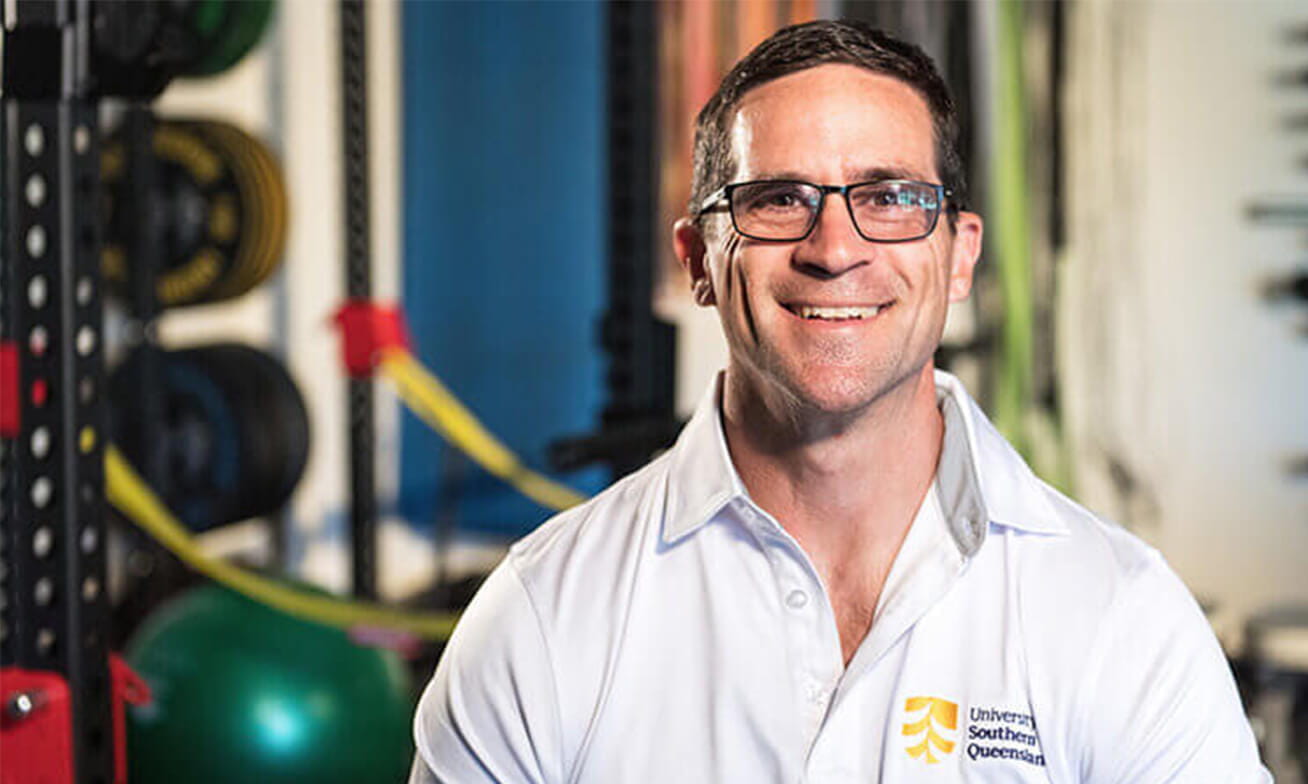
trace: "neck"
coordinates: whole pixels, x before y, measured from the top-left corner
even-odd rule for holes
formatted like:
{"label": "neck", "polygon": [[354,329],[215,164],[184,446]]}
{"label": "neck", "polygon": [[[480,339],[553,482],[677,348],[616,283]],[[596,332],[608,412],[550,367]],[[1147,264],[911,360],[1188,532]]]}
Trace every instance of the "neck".
{"label": "neck", "polygon": [[816,560],[829,560],[855,547],[880,551],[892,559],[933,479],[941,446],[944,424],[936,403],[932,363],[856,412],[829,413],[805,410],[783,395],[750,383],[743,373],[728,371],[722,399],[724,426],[731,458],[753,500],[777,519]]}

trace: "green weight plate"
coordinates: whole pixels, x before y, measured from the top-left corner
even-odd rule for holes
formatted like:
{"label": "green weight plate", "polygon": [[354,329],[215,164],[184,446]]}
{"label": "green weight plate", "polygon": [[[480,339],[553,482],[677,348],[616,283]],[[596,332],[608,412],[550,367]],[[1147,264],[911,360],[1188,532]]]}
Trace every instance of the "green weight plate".
{"label": "green weight plate", "polygon": [[200,0],[192,12],[191,23],[205,43],[195,62],[184,70],[183,76],[202,77],[215,75],[232,67],[257,45],[270,24],[273,8],[273,0]]}

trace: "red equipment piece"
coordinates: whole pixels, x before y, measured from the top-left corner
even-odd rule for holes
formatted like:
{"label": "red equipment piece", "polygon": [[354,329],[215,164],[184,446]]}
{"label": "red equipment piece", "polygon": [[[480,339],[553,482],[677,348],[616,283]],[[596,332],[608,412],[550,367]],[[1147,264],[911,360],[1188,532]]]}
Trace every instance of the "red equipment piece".
{"label": "red equipment piece", "polygon": [[371,376],[379,363],[384,349],[395,347],[408,349],[410,342],[402,311],[399,306],[386,307],[367,300],[350,300],[335,313],[333,320],[343,333],[343,361],[350,376],[354,378],[365,378]]}
{"label": "red equipment piece", "polygon": [[19,392],[19,357],[17,343],[13,341],[0,342],[0,437],[15,438],[21,433],[21,398]]}
{"label": "red equipment piece", "polygon": [[[0,746],[3,750],[3,762],[0,766],[0,784],[74,784],[71,695],[64,679],[59,673],[14,668],[0,668]],[[127,784],[125,703],[140,705],[150,702],[150,691],[146,683],[116,654],[110,654],[109,662],[113,696],[112,702],[115,754],[115,784]]]}
{"label": "red equipment piece", "polygon": [[127,776],[125,704],[140,705],[148,704],[151,700],[150,689],[144,680],[132,670],[128,664],[117,654],[111,653],[109,659],[113,698],[112,705],[115,751],[115,784],[126,784]]}
{"label": "red equipment piece", "polygon": [[11,667],[0,669],[0,748],[4,748],[4,763],[0,767],[0,784],[74,784],[72,747],[71,699],[68,687],[62,676],[56,673]]}

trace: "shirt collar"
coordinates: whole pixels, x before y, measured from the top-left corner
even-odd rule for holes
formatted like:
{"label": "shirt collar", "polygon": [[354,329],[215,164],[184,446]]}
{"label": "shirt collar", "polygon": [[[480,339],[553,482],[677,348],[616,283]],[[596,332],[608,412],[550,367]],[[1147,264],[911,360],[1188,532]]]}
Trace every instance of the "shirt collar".
{"label": "shirt collar", "polygon": [[[1048,500],[1043,485],[1007,441],[997,431],[957,378],[939,369],[935,373],[937,400],[944,418],[945,432],[936,478],[941,504],[956,544],[965,556],[972,556],[983,543],[990,523],[1039,534],[1065,534],[1066,528]],[[668,546],[697,530],[737,498],[748,502],[748,494],[730,459],[720,414],[722,376],[720,372],[701,399],[692,417],[673,446],[662,539]]]}

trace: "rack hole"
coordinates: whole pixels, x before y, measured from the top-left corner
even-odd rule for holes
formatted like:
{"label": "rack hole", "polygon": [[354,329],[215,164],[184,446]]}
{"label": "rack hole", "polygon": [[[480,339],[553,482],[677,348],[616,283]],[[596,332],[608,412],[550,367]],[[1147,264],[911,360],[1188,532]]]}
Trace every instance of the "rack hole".
{"label": "rack hole", "polygon": [[94,288],[91,280],[88,276],[84,276],[78,279],[76,287],[76,299],[79,305],[85,305],[89,304],[94,292]]}
{"label": "rack hole", "polygon": [[33,597],[35,602],[38,606],[45,607],[50,605],[54,597],[54,588],[52,580],[48,577],[42,577],[36,581],[33,590]]}
{"label": "rack hole", "polygon": [[38,476],[34,481],[31,488],[31,502],[39,509],[43,509],[48,506],[53,497],[54,485],[51,479],[45,476]]}
{"label": "rack hole", "polygon": [[40,655],[50,657],[54,655],[57,637],[54,631],[48,628],[43,628],[37,631],[36,640],[36,645],[37,651]]}
{"label": "rack hole", "polygon": [[32,545],[33,552],[36,557],[43,559],[49,556],[53,548],[53,532],[49,526],[42,526],[37,528],[33,534]]}
{"label": "rack hole", "polygon": [[78,331],[76,338],[76,348],[79,354],[84,357],[89,355],[94,351],[96,343],[96,334],[95,330],[88,326],[82,326]]}
{"label": "rack hole", "polygon": [[37,325],[29,332],[28,341],[29,352],[34,356],[39,358],[45,355],[49,347],[49,334],[47,329],[43,326]]}
{"label": "rack hole", "polygon": [[47,245],[47,239],[44,227],[40,225],[34,225],[28,229],[26,236],[26,249],[30,257],[35,258],[40,258],[44,255]]}
{"label": "rack hole", "polygon": [[38,173],[34,173],[28,179],[25,185],[24,191],[27,202],[31,207],[36,208],[40,207],[45,201],[47,191],[45,179]]}
{"label": "rack hole", "polygon": [[41,308],[46,304],[48,294],[46,278],[42,275],[35,275],[30,279],[27,291],[29,304],[34,308]]}
{"label": "rack hole", "polygon": [[50,433],[48,428],[44,426],[39,426],[33,430],[30,442],[30,447],[32,455],[38,459],[43,459],[48,456],[50,450],[51,442]]}
{"label": "rack hole", "polygon": [[27,127],[24,136],[24,143],[25,149],[30,156],[35,157],[40,156],[44,149],[44,145],[45,137],[43,128],[39,124],[33,123]]}
{"label": "rack hole", "polygon": [[99,535],[95,528],[88,525],[82,529],[79,541],[81,549],[84,554],[89,554],[95,551],[99,541]]}
{"label": "rack hole", "polygon": [[31,401],[34,406],[39,408],[44,406],[48,400],[49,394],[49,389],[48,382],[42,378],[36,378],[32,383],[30,390],[30,395]]}

